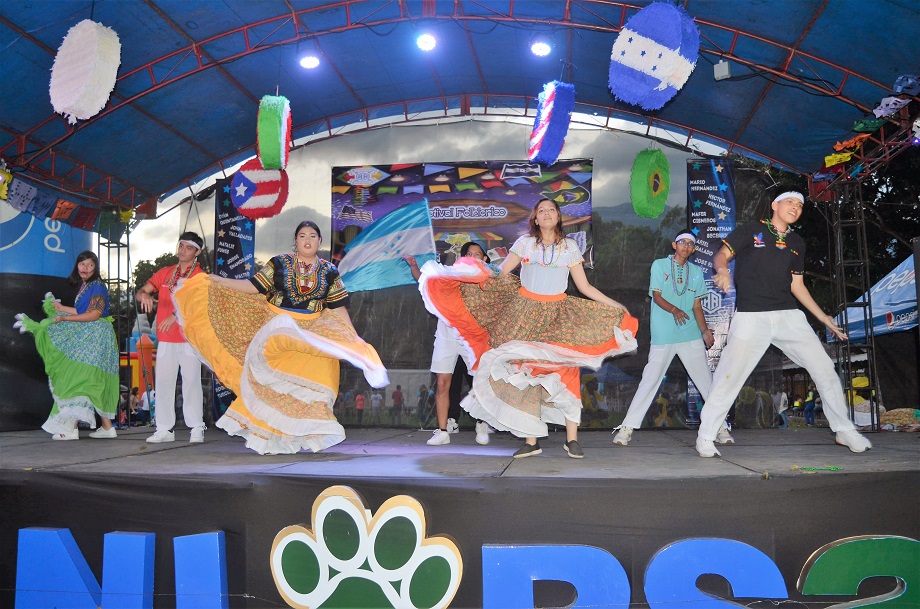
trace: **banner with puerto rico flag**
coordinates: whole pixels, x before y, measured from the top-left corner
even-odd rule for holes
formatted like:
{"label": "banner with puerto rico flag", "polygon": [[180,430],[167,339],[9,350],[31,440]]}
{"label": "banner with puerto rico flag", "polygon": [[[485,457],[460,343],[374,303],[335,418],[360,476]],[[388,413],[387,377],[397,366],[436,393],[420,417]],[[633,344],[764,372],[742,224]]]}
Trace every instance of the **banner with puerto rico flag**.
{"label": "banner with puerto rico flag", "polygon": [[591,194],[593,160],[583,158],[559,161],[548,166],[528,161],[477,161],[334,167],[332,173],[332,257],[341,272],[348,291],[353,292],[414,283],[408,267],[400,258],[407,254],[414,255],[420,264],[436,257],[446,264],[459,254],[460,247],[467,241],[477,241],[486,249],[492,263],[500,264],[516,239],[527,231],[526,223],[531,209],[541,197],[548,197],[558,202],[562,211],[564,230],[585,250],[592,247],[591,230],[592,199]]}
{"label": "banner with puerto rico flag", "polygon": [[[702,305],[708,326],[713,332],[716,344],[707,352],[711,369],[715,369],[726,342],[730,321],[735,308],[735,292],[723,293],[713,283],[713,258],[720,248],[722,239],[734,229],[736,224],[736,204],[735,200],[733,163],[726,158],[713,159],[688,159],[687,164],[687,202],[689,226],[697,240],[696,251],[691,261],[703,269],[707,290],[702,300]],[[702,399],[697,389],[688,378],[688,423],[699,424],[698,412],[694,405],[702,405]]]}

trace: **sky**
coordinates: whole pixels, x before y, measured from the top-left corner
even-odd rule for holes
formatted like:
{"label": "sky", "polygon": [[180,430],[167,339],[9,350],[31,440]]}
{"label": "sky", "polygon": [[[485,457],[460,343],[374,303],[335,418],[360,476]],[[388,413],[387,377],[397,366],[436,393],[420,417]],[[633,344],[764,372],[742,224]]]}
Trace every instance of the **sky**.
{"label": "sky", "polygon": [[[315,143],[292,151],[287,169],[290,182],[289,199],[281,213],[272,218],[258,220],[256,227],[256,258],[262,261],[287,250],[295,227],[301,221],[307,219],[317,222],[325,237],[330,233],[331,185],[331,167],[338,166],[377,164],[453,162],[475,160],[526,160],[532,124],[478,118],[458,122],[424,125],[399,125],[350,134]],[[578,128],[572,123],[560,158],[593,158],[593,207],[613,206],[629,202],[629,181],[632,164],[638,152],[656,144],[650,140],[634,134],[608,130]],[[154,259],[160,255],[175,250],[178,234],[186,229],[202,233],[209,247],[213,245],[213,199],[190,205],[183,205],[155,219],[142,221],[130,237],[132,263]],[[691,154],[661,146],[671,165],[672,186],[667,203],[669,207],[686,203],[686,160]],[[191,192],[185,190],[160,203],[158,211],[162,214]]]}

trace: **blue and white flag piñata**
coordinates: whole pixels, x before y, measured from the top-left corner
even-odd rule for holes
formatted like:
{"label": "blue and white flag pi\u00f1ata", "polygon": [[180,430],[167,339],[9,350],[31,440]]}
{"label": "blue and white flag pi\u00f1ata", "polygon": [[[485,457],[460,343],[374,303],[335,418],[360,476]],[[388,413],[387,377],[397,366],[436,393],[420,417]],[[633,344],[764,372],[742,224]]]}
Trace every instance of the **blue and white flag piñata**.
{"label": "blue and white flag pi\u00f1ata", "polygon": [[437,259],[427,198],[419,202],[403,206],[382,217],[363,231],[345,247],[345,256],[337,266],[348,292],[357,292],[416,283],[409,267],[402,257],[408,255],[414,256],[420,267],[427,261]]}
{"label": "blue and white flag pi\u00f1ata", "polygon": [[631,17],[618,35],[612,49],[608,83],[610,90],[617,99],[639,106],[646,110],[658,110],[674,97],[687,81],[696,64],[699,51],[699,32],[692,18],[679,7],[667,2],[653,2]]}

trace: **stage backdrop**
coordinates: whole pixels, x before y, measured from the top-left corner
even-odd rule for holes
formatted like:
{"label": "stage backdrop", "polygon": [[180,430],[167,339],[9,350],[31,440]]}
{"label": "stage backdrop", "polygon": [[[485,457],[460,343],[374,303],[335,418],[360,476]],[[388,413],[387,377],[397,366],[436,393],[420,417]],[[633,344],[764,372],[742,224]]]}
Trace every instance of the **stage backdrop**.
{"label": "stage backdrop", "polygon": [[[591,159],[572,159],[545,166],[525,161],[482,161],[341,167],[332,168],[332,259],[338,265],[353,300],[349,310],[362,337],[375,346],[390,371],[391,384],[385,391],[383,424],[391,424],[387,407],[391,405],[391,394],[398,383],[412,406],[422,384],[431,385],[428,376],[436,319],[425,310],[404,255],[413,255],[420,265],[432,259],[451,264],[465,241],[481,242],[493,263],[500,264],[513,242],[526,231],[526,222],[532,207],[543,196],[557,201],[562,209],[565,231],[586,251],[592,247]],[[342,401],[370,388],[357,371],[344,365],[337,415],[346,423],[354,423],[353,405]]]}

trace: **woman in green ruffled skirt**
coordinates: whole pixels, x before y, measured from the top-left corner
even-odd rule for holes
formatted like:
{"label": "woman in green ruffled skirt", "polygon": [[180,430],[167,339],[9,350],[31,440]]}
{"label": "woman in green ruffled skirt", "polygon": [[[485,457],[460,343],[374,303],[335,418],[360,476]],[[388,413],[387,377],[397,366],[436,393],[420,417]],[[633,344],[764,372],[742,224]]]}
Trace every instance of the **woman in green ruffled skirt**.
{"label": "woman in green ruffled skirt", "polygon": [[36,347],[44,363],[54,404],[48,419],[42,426],[56,440],[79,440],[77,425],[80,420],[95,429],[97,413],[101,419],[101,428],[89,435],[94,438],[115,438],[117,434],[112,422],[116,414],[119,392],[117,343],[110,315],[108,291],[100,279],[98,257],[89,250],[78,255],[73,271],[67,279],[71,285],[80,287],[73,307],[64,306],[48,292],[42,306],[46,318],[36,322],[24,314],[18,314],[14,326],[24,333],[28,332],[34,335]]}

